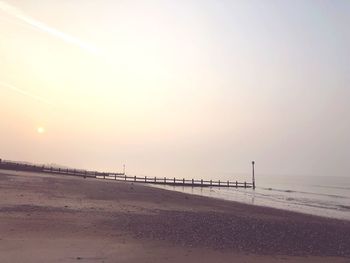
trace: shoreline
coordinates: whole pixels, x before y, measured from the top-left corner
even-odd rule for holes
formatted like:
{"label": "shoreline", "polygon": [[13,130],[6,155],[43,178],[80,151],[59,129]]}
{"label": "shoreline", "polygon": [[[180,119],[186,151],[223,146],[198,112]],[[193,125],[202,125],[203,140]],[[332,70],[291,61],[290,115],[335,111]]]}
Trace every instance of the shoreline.
{"label": "shoreline", "polygon": [[27,262],[44,262],[33,251],[42,251],[50,262],[72,262],[85,259],[94,262],[108,262],[118,260],[118,262],[137,262],[142,258],[144,262],[176,262],[185,260],[195,262],[226,262],[233,257],[252,262],[346,262],[350,256],[350,221],[328,218],[271,208],[251,205],[208,197],[198,196],[137,184],[118,182],[106,182],[96,179],[87,179],[0,170],[0,238],[0,262],[21,262],[16,259],[19,255],[28,257]]}
{"label": "shoreline", "polygon": [[[205,189],[207,188],[201,189],[194,188],[192,189],[188,188],[179,186],[169,186],[149,185],[152,187],[159,189],[163,189],[169,191],[173,191],[191,195],[207,197],[225,201],[227,201],[255,206],[275,209],[279,210],[292,212],[299,213],[305,215],[309,215],[316,216],[324,218],[342,220],[346,221],[350,221],[350,216],[342,211],[340,214],[338,210],[327,209],[313,206],[308,207],[292,204],[285,202],[278,202],[277,207],[272,205],[277,204],[273,201],[255,200],[258,198],[253,195],[256,190],[248,189],[244,190],[253,192],[252,194],[248,192],[248,197],[244,196],[247,193],[243,193],[240,189],[223,189],[215,188],[213,194],[211,189]],[[228,191],[238,191],[239,195],[240,196],[227,194]],[[249,201],[244,201],[245,198],[251,200]],[[226,194],[222,194],[221,192],[226,192]],[[239,199],[241,200],[235,200],[235,198]]]}

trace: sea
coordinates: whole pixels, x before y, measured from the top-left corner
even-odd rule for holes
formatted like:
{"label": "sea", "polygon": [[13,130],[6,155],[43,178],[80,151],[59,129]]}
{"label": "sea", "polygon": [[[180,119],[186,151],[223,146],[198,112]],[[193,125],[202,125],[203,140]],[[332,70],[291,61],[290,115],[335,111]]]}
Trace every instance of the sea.
{"label": "sea", "polygon": [[260,206],[270,207],[326,217],[350,220],[350,177],[320,176],[270,176],[266,175],[256,181],[256,189],[232,188],[204,187],[206,188],[194,187],[190,187],[163,185],[153,185],[155,187],[197,195],[205,196]]}

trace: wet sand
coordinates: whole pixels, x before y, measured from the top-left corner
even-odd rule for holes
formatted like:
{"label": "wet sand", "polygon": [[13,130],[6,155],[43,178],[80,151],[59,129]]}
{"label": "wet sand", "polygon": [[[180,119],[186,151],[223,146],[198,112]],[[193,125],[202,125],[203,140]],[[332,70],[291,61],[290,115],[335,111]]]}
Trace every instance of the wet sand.
{"label": "wet sand", "polygon": [[192,195],[128,183],[20,172],[0,170],[0,262],[350,262],[350,222],[307,215],[269,208],[255,206]]}

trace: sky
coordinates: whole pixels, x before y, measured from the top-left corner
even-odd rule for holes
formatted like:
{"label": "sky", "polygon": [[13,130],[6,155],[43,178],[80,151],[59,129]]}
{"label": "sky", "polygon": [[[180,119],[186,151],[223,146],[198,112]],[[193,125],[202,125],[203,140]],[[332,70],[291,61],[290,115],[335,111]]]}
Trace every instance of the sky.
{"label": "sky", "polygon": [[149,1],[45,0],[0,0],[0,158],[5,159],[60,164],[72,167],[106,171],[121,171],[124,163],[128,174],[213,179],[234,179],[238,176],[249,177],[252,159],[256,162],[256,175],[275,175],[350,176],[347,170],[350,159],[350,29],[350,1],[300,0],[281,1],[267,0],[217,1],[211,0]]}

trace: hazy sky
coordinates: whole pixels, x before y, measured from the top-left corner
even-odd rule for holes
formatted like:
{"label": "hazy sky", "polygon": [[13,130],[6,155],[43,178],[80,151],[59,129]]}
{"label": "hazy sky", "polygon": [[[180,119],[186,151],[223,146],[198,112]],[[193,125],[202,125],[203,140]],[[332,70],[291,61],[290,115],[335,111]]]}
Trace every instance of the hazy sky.
{"label": "hazy sky", "polygon": [[57,163],[75,167],[116,171],[125,163],[129,173],[141,175],[216,178],[233,178],[233,173],[250,173],[250,161],[256,160],[258,174],[350,176],[347,170],[350,159],[350,0],[315,1],[305,0],[275,1],[216,1],[134,1],[8,0],[0,1],[0,158],[48,163]]}

